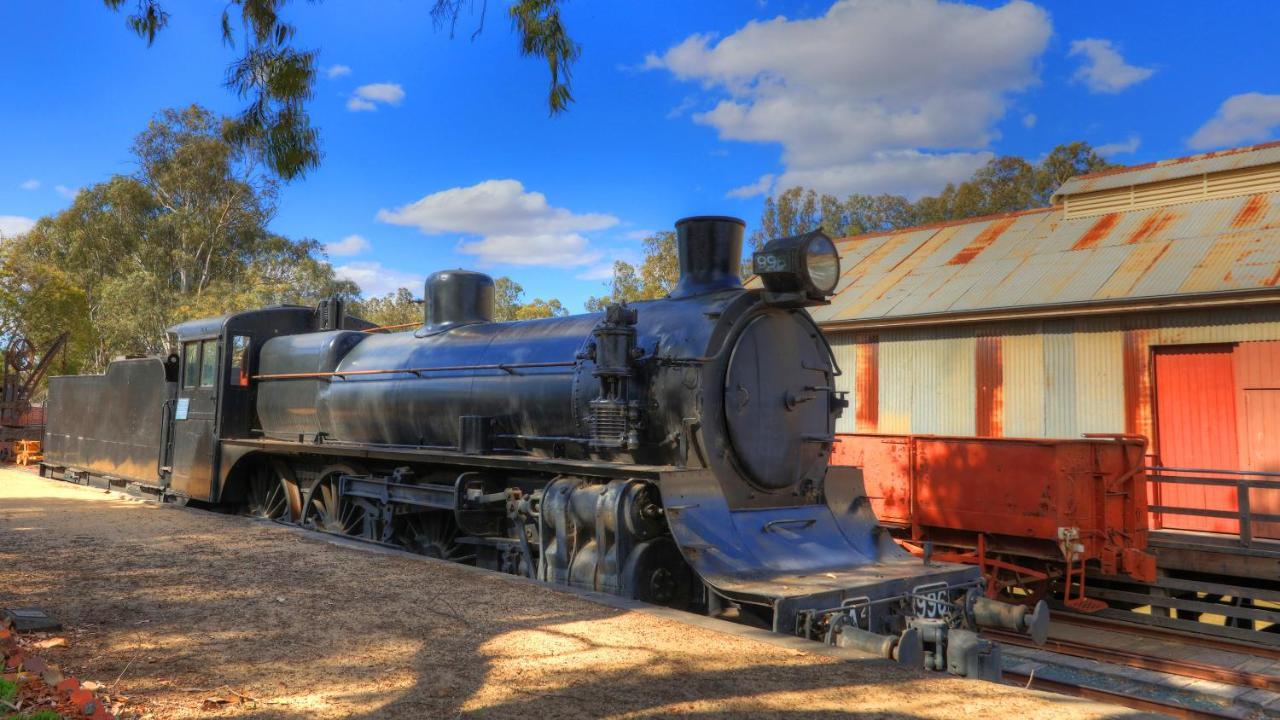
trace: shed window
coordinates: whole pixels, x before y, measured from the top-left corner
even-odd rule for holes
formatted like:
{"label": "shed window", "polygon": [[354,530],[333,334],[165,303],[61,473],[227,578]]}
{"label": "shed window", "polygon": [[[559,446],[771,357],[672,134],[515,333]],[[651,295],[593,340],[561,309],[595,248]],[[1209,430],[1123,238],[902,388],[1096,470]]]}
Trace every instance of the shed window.
{"label": "shed window", "polygon": [[199,375],[198,371],[199,361],[199,343],[191,342],[183,344],[183,388],[193,388],[197,386]]}
{"label": "shed window", "polygon": [[242,335],[234,335],[232,341],[231,365],[228,380],[228,385],[245,387],[249,385],[249,357],[250,337]]}
{"label": "shed window", "polygon": [[206,340],[201,343],[201,361],[200,386],[207,387],[213,386],[216,378],[217,360],[217,345],[216,340]]}

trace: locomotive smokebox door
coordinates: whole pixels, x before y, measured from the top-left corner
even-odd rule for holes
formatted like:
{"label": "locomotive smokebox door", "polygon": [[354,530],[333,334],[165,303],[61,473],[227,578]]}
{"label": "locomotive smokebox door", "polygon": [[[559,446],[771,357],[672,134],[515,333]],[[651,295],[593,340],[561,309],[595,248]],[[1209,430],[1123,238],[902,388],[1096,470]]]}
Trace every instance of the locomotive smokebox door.
{"label": "locomotive smokebox door", "polygon": [[757,317],[743,330],[733,350],[725,378],[725,412],[731,442],[749,480],[760,489],[771,490],[789,489],[813,472],[820,478],[828,444],[832,441],[830,376],[826,350],[814,328],[801,317],[790,313],[774,312]]}

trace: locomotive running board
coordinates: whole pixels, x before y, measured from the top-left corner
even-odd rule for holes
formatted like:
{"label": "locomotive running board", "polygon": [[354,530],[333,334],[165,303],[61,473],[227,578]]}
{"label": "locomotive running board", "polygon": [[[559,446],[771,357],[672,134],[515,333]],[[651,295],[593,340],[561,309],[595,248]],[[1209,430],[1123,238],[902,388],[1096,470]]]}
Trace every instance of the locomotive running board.
{"label": "locomotive running board", "polygon": [[826,504],[764,509],[730,509],[712,472],[699,470],[664,473],[660,487],[669,527],[686,560],[709,586],[730,600],[769,604],[773,609],[773,631],[791,633],[800,611],[838,608],[848,601],[911,597],[920,616],[932,614],[939,606],[929,607],[927,595],[949,588],[972,586],[979,576],[976,568],[950,563],[925,563],[901,549],[879,526],[866,500],[861,474],[856,468],[831,466],[826,474]]}

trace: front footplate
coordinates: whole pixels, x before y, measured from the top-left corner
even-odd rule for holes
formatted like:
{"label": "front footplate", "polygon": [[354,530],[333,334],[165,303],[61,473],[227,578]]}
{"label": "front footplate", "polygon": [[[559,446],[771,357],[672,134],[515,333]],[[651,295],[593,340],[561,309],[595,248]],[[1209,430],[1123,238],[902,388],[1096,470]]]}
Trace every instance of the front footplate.
{"label": "front footplate", "polygon": [[976,635],[979,625],[993,625],[1042,638],[1048,613],[1041,607],[1035,612],[982,597],[983,581],[978,567],[948,563],[923,562],[899,547],[879,525],[866,500],[859,469],[832,466],[827,473],[824,503],[765,509],[730,508],[714,476],[708,471],[683,471],[662,477],[661,492],[669,528],[684,558],[706,585],[712,605],[729,603],[761,612],[776,632],[792,634],[862,651],[902,663],[987,679],[1000,679],[999,645]]}

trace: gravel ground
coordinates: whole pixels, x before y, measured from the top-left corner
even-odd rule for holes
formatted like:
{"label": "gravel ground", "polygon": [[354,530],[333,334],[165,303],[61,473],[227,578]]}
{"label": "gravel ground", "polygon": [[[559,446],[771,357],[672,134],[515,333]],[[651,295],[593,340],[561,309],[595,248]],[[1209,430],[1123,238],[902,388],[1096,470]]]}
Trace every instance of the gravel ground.
{"label": "gravel ground", "polygon": [[[916,673],[877,661],[844,662],[635,612],[604,607],[573,595],[439,562],[335,545],[322,538],[261,521],[158,505],[5,469],[0,471],[0,606],[42,606],[67,626],[68,647],[48,650],[48,659],[129,699],[125,706],[143,718],[248,717],[274,718],[581,717],[737,716],[782,717],[953,718],[972,717],[1069,719],[1136,715],[1120,708],[994,684]],[[254,700],[203,708],[209,697],[234,697],[236,692]]]}

